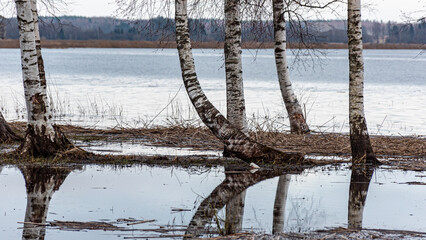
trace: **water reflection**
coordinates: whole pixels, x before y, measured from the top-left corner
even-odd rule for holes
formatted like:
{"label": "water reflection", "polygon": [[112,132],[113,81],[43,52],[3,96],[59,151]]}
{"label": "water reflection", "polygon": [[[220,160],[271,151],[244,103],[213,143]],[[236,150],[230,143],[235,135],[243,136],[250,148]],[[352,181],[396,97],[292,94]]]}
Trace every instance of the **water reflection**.
{"label": "water reflection", "polygon": [[46,220],[50,201],[54,193],[57,191],[71,171],[71,170],[67,168],[34,166],[24,166],[20,168],[25,180],[27,199],[27,205],[26,209],[22,239],[29,240],[42,240],[45,238],[46,228]]}
{"label": "water reflection", "polygon": [[[284,233],[285,219],[285,212],[287,197],[292,175],[277,171],[268,171],[264,170],[256,173],[244,172],[233,172],[227,173],[224,181],[218,186],[214,190],[200,205],[189,224],[186,234],[193,236],[199,236],[211,232],[208,227],[213,221],[216,225],[218,234],[227,235],[237,233],[242,231],[246,189],[262,181],[279,176],[273,209],[272,234]],[[362,225],[363,213],[369,185],[375,169],[370,167],[362,166],[353,166],[351,173],[351,178],[349,190],[348,213],[348,228],[357,229],[361,229]],[[226,219],[224,224],[225,230],[220,229],[222,224],[218,218],[218,213],[226,204]]]}
{"label": "water reflection", "polygon": [[284,231],[285,215],[285,210],[288,192],[289,186],[291,180],[291,176],[289,175],[283,175],[279,177],[275,199],[273,213],[273,223],[272,232],[273,234],[278,233],[283,233]]}
{"label": "water reflection", "polygon": [[[208,233],[210,231],[206,227],[214,220],[216,223],[219,234],[232,234],[242,230],[242,226],[244,209],[245,193],[246,189],[262,181],[282,175],[282,180],[277,191],[280,196],[276,203],[278,211],[283,212],[285,205],[285,193],[288,188],[288,183],[286,175],[283,175],[283,171],[273,170],[262,170],[254,173],[248,172],[233,172],[231,171],[227,173],[224,181],[215,188],[209,196],[202,201],[190,222],[186,234],[193,236],[199,236],[204,233]],[[218,211],[224,207],[227,204],[225,227],[225,232],[221,230],[221,224],[218,220]],[[278,219],[281,218],[283,221],[283,216],[277,213],[277,219],[273,219],[277,221],[277,226],[281,224]],[[287,188],[285,185],[287,180]]]}
{"label": "water reflection", "polygon": [[[347,167],[331,168],[317,168],[293,171],[275,170],[260,170],[254,173],[220,168],[215,170],[204,169],[197,173],[182,169],[174,169],[139,167],[126,167],[118,169],[102,166],[87,166],[84,171],[72,173],[73,169],[49,167],[25,166],[16,168],[0,166],[2,186],[10,186],[5,193],[9,193],[9,199],[17,199],[11,189],[18,185],[7,181],[13,174],[22,181],[20,174],[24,175],[27,198],[23,232],[16,232],[16,223],[21,222],[24,212],[16,212],[17,218],[12,220],[15,206],[0,198],[0,206],[6,202],[5,212],[0,215],[0,233],[11,234],[4,239],[15,239],[22,234],[23,239],[44,239],[47,231],[47,238],[57,239],[59,233],[62,239],[75,239],[85,235],[87,239],[102,239],[163,237],[172,238],[225,235],[245,231],[276,233],[304,231],[346,226],[351,229],[370,228],[402,229],[422,231],[421,223],[425,220],[421,213],[426,209],[421,203],[426,199],[422,185],[401,184],[418,180],[424,173],[389,172],[383,169],[377,170],[354,166],[351,171]],[[57,221],[46,220],[51,199],[55,193],[55,203],[49,212],[62,217],[66,222],[85,223],[95,222],[109,224],[112,228],[81,228],[65,231],[55,225]],[[132,221],[156,219],[153,223],[130,225],[122,219]],[[364,208],[368,192],[369,197],[365,215]],[[390,195],[396,197],[394,202],[387,201]],[[376,176],[370,188],[370,182],[375,171]],[[293,214],[305,211],[311,214]],[[6,225],[8,233],[1,230]],[[105,231],[110,231],[107,235],[101,234]],[[24,190],[20,199],[24,200]],[[199,196],[207,196],[199,201]],[[70,207],[79,211],[70,211]],[[183,209],[178,212],[171,209]],[[402,191],[406,194],[396,194]],[[79,199],[73,198],[78,195]]]}
{"label": "water reflection", "polygon": [[348,228],[357,229],[361,229],[362,227],[363,216],[364,208],[370,183],[372,177],[375,170],[374,168],[365,166],[353,166],[352,169],[350,185],[348,207]]}

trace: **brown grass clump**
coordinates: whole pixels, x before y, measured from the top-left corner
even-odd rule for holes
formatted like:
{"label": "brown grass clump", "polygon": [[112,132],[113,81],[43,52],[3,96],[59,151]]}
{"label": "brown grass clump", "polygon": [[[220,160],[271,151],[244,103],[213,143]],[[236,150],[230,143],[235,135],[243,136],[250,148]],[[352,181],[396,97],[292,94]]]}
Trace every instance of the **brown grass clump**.
{"label": "brown grass clump", "polygon": [[[252,135],[256,140],[265,144],[288,151],[299,151],[312,154],[329,155],[349,155],[351,152],[349,135],[330,133],[317,134],[299,135],[282,133],[260,132]],[[426,157],[426,139],[417,137],[371,136],[371,141],[375,152],[378,156],[385,157],[399,156],[422,157]]]}

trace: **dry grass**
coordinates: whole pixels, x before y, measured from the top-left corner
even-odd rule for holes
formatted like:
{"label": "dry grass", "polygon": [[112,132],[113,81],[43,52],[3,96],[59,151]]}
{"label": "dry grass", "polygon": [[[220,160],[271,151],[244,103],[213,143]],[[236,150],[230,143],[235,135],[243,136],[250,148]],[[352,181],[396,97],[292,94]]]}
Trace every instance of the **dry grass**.
{"label": "dry grass", "polygon": [[[176,48],[176,43],[174,42],[159,41],[155,42],[151,41],[132,41],[110,40],[42,40],[41,44],[43,48]],[[426,49],[426,44],[370,44],[368,43],[363,45],[365,49]],[[274,42],[268,42],[260,43],[258,42],[243,42],[243,48],[250,49],[269,49],[274,47]],[[347,49],[347,44],[341,43],[319,43],[311,45],[312,48],[321,49]],[[214,41],[210,42],[192,42],[193,48],[215,48],[213,49],[223,48],[223,42],[217,42]],[[14,39],[8,39],[4,40],[0,40],[0,48],[19,48],[19,41]],[[290,43],[288,47],[291,48],[295,48],[299,45]]]}
{"label": "dry grass", "polygon": [[[64,133],[71,138],[86,141],[117,140],[125,141],[135,139],[140,139],[145,141],[152,145],[159,146],[182,147],[187,147],[197,149],[222,150],[223,146],[211,132],[207,128],[201,127],[181,127],[177,126],[136,129],[111,129],[107,130],[91,129],[66,125],[61,127]],[[315,154],[327,156],[334,155],[350,155],[350,143],[348,135],[335,133],[316,133],[305,135],[299,135],[287,133],[260,131],[262,132],[251,133],[253,139],[270,146],[290,152],[303,152],[309,154]],[[400,157],[409,157],[424,158],[426,155],[426,139],[418,137],[371,136],[372,145],[377,155],[386,158],[397,156]],[[16,122],[10,125],[23,135],[25,128],[25,123],[20,123]]]}

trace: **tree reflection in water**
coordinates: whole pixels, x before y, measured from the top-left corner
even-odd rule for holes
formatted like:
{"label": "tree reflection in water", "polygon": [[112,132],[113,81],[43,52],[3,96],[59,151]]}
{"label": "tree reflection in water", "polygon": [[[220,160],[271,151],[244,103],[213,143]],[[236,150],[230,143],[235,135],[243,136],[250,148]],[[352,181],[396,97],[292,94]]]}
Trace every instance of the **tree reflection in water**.
{"label": "tree reflection in water", "polygon": [[[281,195],[277,201],[277,209],[284,209],[287,188],[284,182],[288,185],[289,178],[286,177],[284,170],[261,170],[254,173],[249,172],[249,171],[236,173],[226,174],[225,179],[221,184],[217,186],[207,198],[203,200],[194,215],[189,224],[186,235],[199,236],[205,233],[208,233],[207,227],[217,215],[218,211],[233,201],[238,201],[238,207],[232,210],[232,212],[227,210],[227,214],[232,213],[233,214],[232,218],[238,220],[231,223],[233,225],[236,221],[239,225],[238,226],[228,227],[226,230],[226,234],[231,234],[236,232],[234,231],[241,231],[244,206],[244,202],[242,196],[246,189],[262,181],[279,176],[283,176],[280,187],[277,191]],[[279,226],[280,222],[273,225]],[[226,219],[231,219],[228,215]],[[231,224],[225,223],[225,226]],[[295,173],[299,173],[302,171],[294,172]],[[279,216],[281,213],[277,213]]]}
{"label": "tree reflection in water", "polygon": [[349,194],[348,207],[348,228],[357,229],[362,229],[363,214],[364,208],[369,187],[372,176],[374,172],[375,168],[369,166],[359,165],[353,165],[352,169]]}
{"label": "tree reflection in water", "polygon": [[288,192],[289,186],[291,180],[291,176],[289,175],[283,175],[279,177],[277,188],[274,205],[273,216],[273,223],[272,232],[273,234],[278,233],[282,233],[284,232],[285,210]]}
{"label": "tree reflection in water", "polygon": [[[190,222],[185,235],[195,237],[209,233],[207,227],[211,225],[213,219],[218,219],[217,213],[226,206],[225,230],[220,230],[222,223],[216,221],[220,234],[231,234],[242,231],[242,227],[244,211],[245,193],[248,188],[262,181],[279,176],[273,210],[273,218],[272,233],[284,233],[284,222],[285,210],[290,182],[291,178],[291,174],[300,174],[302,170],[289,172],[284,170],[260,170],[254,173],[247,171],[231,171],[225,168],[225,179],[211,193],[207,198],[202,201],[192,218]],[[49,204],[54,192],[58,190],[73,169],[57,167],[23,166],[20,168],[25,180],[27,196],[27,204],[22,239],[40,240],[44,239],[46,231],[46,221]],[[349,192],[348,213],[348,228],[353,228],[358,229],[362,228],[362,220],[364,207],[370,182],[374,172],[373,168],[354,166],[352,170]],[[0,173],[3,167],[0,166]],[[214,230],[213,234],[218,234]]]}
{"label": "tree reflection in water", "polygon": [[27,197],[27,202],[22,239],[35,240],[43,240],[46,232],[45,226],[50,201],[55,191],[57,191],[71,171],[71,169],[67,168],[38,166],[24,166],[20,168],[25,180]]}

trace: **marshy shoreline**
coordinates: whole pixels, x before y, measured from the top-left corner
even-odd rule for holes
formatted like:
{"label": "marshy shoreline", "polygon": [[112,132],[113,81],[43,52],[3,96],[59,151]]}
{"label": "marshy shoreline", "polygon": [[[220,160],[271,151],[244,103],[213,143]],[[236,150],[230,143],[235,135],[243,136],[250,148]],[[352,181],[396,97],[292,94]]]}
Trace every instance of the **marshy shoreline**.
{"label": "marshy shoreline", "polygon": [[[160,165],[168,166],[173,165],[184,166],[199,165],[206,166],[231,165],[244,168],[245,163],[238,159],[222,157],[221,153],[223,146],[206,127],[193,127],[171,126],[132,129],[128,128],[104,129],[87,128],[69,125],[60,125],[62,131],[79,147],[84,148],[93,144],[105,144],[104,153],[81,158],[77,156],[51,159],[39,159],[33,161],[42,163],[59,164],[65,163],[90,164],[137,164]],[[263,131],[251,132],[251,137],[257,141],[285,152],[301,152],[305,154],[307,159],[319,165],[350,163],[350,146],[349,135],[340,133],[332,133],[314,132],[304,135],[291,134],[287,132]],[[426,171],[426,138],[422,136],[392,136],[372,135],[371,139],[374,150],[385,166],[391,169],[422,171]],[[123,154],[119,153],[110,154],[107,144],[121,144],[126,143],[137,149],[141,145],[155,148],[190,149],[199,153],[195,155],[145,154]],[[21,164],[26,162],[12,158],[4,152],[0,159],[0,163],[7,164]],[[11,122],[11,126],[19,135],[23,136],[27,125],[23,122]],[[17,143],[10,145],[2,145],[3,152],[7,149],[11,150],[17,147]],[[207,151],[216,151],[217,155],[207,154]]]}

